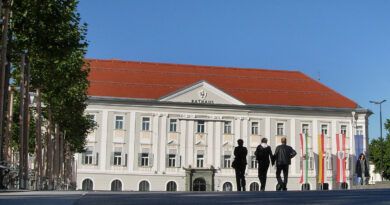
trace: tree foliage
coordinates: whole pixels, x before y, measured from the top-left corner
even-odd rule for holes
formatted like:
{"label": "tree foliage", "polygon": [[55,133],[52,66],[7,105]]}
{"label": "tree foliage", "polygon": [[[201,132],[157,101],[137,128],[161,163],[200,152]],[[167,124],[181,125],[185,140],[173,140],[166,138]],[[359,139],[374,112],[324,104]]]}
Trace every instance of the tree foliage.
{"label": "tree foliage", "polygon": [[[371,142],[369,147],[370,151],[370,159],[375,165],[375,172],[380,173],[382,172],[382,176],[386,179],[390,179],[390,119],[387,119],[387,121],[385,124],[385,128],[387,131],[387,135],[384,140],[378,139],[373,139]],[[382,160],[383,158],[383,162],[382,164]]]}
{"label": "tree foliage", "polygon": [[60,132],[64,133],[66,142],[69,144],[72,151],[79,151],[83,150],[86,136],[90,130],[94,127],[94,123],[83,114],[86,106],[88,83],[87,77],[89,72],[88,65],[84,65],[84,57],[87,47],[86,35],[87,25],[80,23],[80,15],[76,12],[78,0],[14,0],[12,11],[13,13],[11,26],[13,37],[12,45],[13,51],[13,62],[16,68],[14,76],[18,83],[18,66],[21,52],[27,52],[29,60],[31,72],[31,86],[32,90],[39,88],[42,94],[42,102],[45,106],[43,110],[44,117],[59,126]]}

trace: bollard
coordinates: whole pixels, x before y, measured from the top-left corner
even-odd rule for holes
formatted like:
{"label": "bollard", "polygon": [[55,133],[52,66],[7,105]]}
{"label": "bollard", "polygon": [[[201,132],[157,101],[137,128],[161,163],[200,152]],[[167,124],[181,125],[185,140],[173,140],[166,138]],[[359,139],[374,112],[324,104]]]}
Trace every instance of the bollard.
{"label": "bollard", "polygon": [[341,189],[344,190],[348,189],[348,184],[346,182],[342,182],[344,183],[341,183]]}
{"label": "bollard", "polygon": [[327,183],[322,183],[324,184],[320,184],[320,190],[329,190],[329,184]]}
{"label": "bollard", "polygon": [[301,185],[303,186],[301,187],[302,191],[306,191],[310,190],[310,184],[306,183]]}

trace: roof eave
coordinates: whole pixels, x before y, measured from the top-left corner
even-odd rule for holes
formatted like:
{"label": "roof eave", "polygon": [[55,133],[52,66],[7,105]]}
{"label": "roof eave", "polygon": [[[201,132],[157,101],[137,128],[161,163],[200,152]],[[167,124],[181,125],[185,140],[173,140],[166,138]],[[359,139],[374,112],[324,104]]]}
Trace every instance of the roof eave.
{"label": "roof eave", "polygon": [[324,107],[302,106],[275,105],[254,104],[240,105],[213,104],[196,104],[188,102],[178,102],[160,101],[157,99],[133,98],[114,97],[100,96],[89,96],[89,101],[103,101],[117,103],[138,103],[136,104],[143,103],[165,105],[189,106],[202,107],[209,107],[216,108],[214,107],[228,108],[235,109],[233,108],[250,109],[262,109],[283,110],[287,110],[285,111],[292,110],[312,111],[333,112],[350,112],[354,111],[360,113],[366,113],[369,115],[373,114],[370,110],[362,108],[346,108]]}

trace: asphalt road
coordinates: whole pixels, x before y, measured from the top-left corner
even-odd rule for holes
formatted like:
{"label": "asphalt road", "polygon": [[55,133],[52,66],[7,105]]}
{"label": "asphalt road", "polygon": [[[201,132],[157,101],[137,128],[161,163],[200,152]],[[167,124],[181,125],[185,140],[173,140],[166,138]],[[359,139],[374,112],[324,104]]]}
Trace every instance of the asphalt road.
{"label": "asphalt road", "polygon": [[199,205],[242,204],[248,205],[271,204],[273,205],[286,204],[290,205],[295,204],[330,204],[334,205],[345,204],[351,204],[355,205],[362,204],[379,205],[386,204],[390,204],[390,189],[378,189],[374,190],[357,190],[335,191],[311,191],[303,192],[299,191],[277,192],[204,192],[200,193],[188,192],[178,192],[174,193],[160,192],[147,192],[143,193],[137,192],[41,192],[6,192],[0,193],[0,205],[94,205],[173,205],[177,204],[184,205]]}

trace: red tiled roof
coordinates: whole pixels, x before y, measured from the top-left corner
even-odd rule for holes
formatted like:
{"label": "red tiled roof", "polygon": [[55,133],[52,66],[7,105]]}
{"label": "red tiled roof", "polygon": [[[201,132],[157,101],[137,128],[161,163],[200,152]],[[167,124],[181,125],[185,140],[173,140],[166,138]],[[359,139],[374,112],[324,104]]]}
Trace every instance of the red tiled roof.
{"label": "red tiled roof", "polygon": [[261,69],[248,69],[221,67],[155,63],[136,62],[130,61],[88,59],[87,61],[90,65],[91,71],[89,76],[90,86],[88,93],[91,96],[96,96],[149,99],[158,99],[200,81],[204,80],[246,104],[291,106],[327,107],[334,108],[357,108],[357,104],[349,99],[298,71],[281,71]]}

